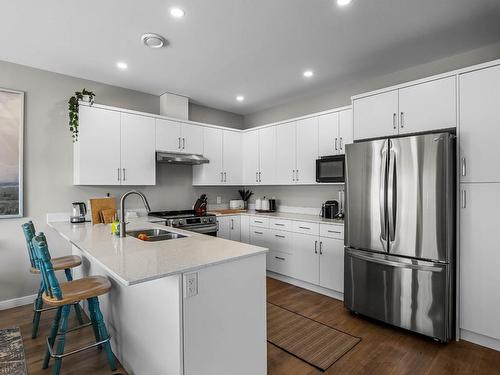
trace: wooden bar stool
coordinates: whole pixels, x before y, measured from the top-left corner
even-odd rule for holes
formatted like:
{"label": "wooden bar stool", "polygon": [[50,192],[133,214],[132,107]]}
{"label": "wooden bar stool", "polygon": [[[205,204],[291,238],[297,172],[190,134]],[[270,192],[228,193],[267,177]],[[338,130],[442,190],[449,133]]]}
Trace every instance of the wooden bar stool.
{"label": "wooden bar stool", "polygon": [[[43,364],[44,369],[48,367],[50,357],[55,358],[55,363],[53,367],[53,375],[59,375],[62,363],[62,358],[97,346],[104,347],[111,370],[116,370],[116,362],[111,349],[110,338],[99,307],[98,296],[108,293],[111,288],[111,283],[106,277],[100,276],[89,277],[61,283],[56,278],[45,236],[41,233],[32,239],[36,255],[39,260],[40,271],[46,287],[42,296],[44,302],[49,305],[57,307],[57,312],[53,322],[50,335],[47,339],[47,350]],[[96,342],[66,353],[64,351],[66,333],[89,326],[93,327]],[[88,300],[89,313],[91,322],[69,330],[67,326],[71,305],[84,299]]]}
{"label": "wooden bar stool", "polygon": [[[32,241],[35,235],[35,229],[32,220],[22,225],[23,232],[26,240],[27,248],[31,266],[30,271],[33,274],[40,274],[38,262],[35,252],[33,248]],[[33,308],[34,313],[32,327],[32,339],[36,338],[38,333],[39,323],[42,312],[55,309],[55,307],[44,308],[43,305],[42,295],[45,289],[43,278],[40,276],[40,284]],[[52,259],[53,267],[55,271],[64,270],[67,281],[73,281],[71,269],[80,265],[82,261],[80,257],[72,255],[70,256],[65,256]],[[83,324],[83,320],[79,304],[75,303],[74,307],[77,318],[80,324]]]}

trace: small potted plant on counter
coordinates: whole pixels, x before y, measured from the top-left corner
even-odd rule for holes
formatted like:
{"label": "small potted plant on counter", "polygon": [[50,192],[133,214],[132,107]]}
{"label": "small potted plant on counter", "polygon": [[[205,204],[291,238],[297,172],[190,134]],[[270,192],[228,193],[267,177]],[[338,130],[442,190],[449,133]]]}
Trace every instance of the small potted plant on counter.
{"label": "small potted plant on counter", "polygon": [[243,190],[239,190],[240,197],[241,197],[244,202],[244,209],[247,210],[248,208],[248,202],[250,198],[253,194],[253,192],[249,190],[241,189]]}

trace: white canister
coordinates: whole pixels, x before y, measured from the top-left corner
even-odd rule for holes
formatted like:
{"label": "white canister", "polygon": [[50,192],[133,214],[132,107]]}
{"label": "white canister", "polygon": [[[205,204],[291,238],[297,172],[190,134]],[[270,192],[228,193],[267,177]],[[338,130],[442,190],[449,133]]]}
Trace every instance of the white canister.
{"label": "white canister", "polygon": [[263,211],[269,211],[270,209],[270,207],[269,200],[264,197],[262,200],[261,205],[262,208],[260,209]]}
{"label": "white canister", "polygon": [[257,210],[261,210],[262,208],[262,200],[261,198],[257,198],[255,202],[255,209]]}

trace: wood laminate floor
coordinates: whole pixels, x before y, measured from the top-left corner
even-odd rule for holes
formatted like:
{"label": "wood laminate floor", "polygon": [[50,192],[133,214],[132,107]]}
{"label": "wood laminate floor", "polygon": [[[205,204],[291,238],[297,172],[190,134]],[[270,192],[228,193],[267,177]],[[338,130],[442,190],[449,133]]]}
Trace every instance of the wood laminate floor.
{"label": "wood laminate floor", "polygon": [[[396,374],[410,374],[414,375],[429,374],[443,375],[454,374],[500,374],[500,353],[465,341],[453,342],[446,345],[437,343],[427,338],[356,316],[348,312],[340,301],[269,278],[267,282],[268,301],[345,332],[362,338],[362,341],[327,370],[322,372],[297,358],[268,343],[268,375],[359,374],[381,375]],[[39,337],[33,341],[30,336],[32,315],[31,305],[0,311],[0,328],[19,326],[22,331],[29,375],[49,375],[51,370],[41,370],[46,338],[52,319],[52,312],[45,313],[42,317]],[[126,374],[120,365],[116,372],[111,372],[107,364],[104,352],[92,349],[66,358],[63,362],[61,374],[82,375],[95,375]],[[68,349],[93,341],[92,329],[84,329],[78,333],[68,333]],[[72,313],[71,326],[76,326],[76,320]],[[233,375],[239,375],[236,370]]]}
{"label": "wood laminate floor", "polygon": [[[31,339],[32,315],[33,317],[32,305],[28,305],[1,311],[0,312],[0,328],[19,326],[22,334],[27,366],[29,375],[51,375],[53,360],[52,358],[49,368],[45,370],[41,369],[46,347],[46,338],[49,333],[54,313],[54,311],[50,311],[43,313],[40,323],[39,336],[35,339]],[[99,351],[96,347],[65,358],[62,363],[61,375],[99,375],[126,374],[119,362],[117,371],[111,371],[108,365],[104,350]],[[88,327],[78,331],[68,333],[66,337],[66,342],[65,351],[84,346],[89,343],[95,342],[92,328]],[[73,309],[72,308],[69,328],[74,327],[78,325]]]}
{"label": "wood laminate floor", "polygon": [[325,372],[316,369],[276,347],[268,343],[268,375],[357,374],[383,375],[396,374],[410,374],[414,375],[429,374],[443,375],[454,374],[500,374],[500,352],[464,341],[439,344],[428,338],[366,319],[352,314],[345,309],[342,302],[268,277],[267,282],[268,301],[355,336],[362,338],[361,342],[334,364]]}

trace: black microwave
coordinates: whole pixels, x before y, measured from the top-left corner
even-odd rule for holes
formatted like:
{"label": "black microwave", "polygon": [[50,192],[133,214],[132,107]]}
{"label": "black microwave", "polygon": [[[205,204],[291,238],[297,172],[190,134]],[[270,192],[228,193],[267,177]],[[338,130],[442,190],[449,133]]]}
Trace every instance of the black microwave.
{"label": "black microwave", "polygon": [[340,155],[325,156],[320,158],[316,160],[316,181],[319,183],[341,183],[345,182],[345,155]]}

